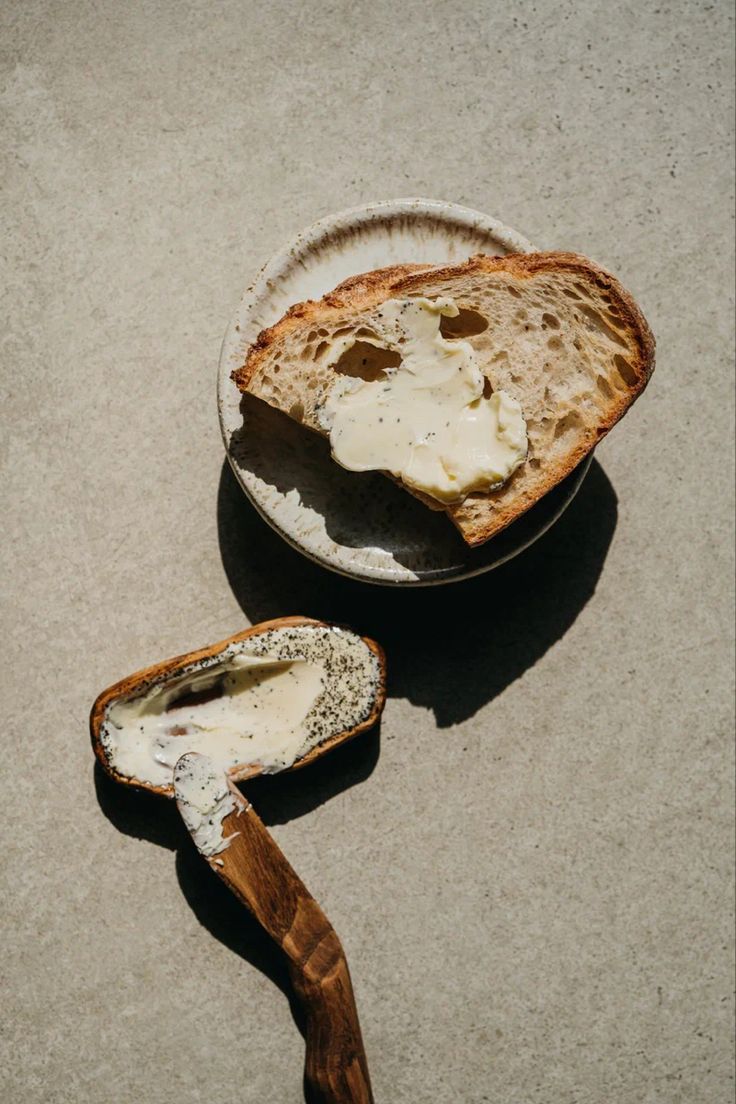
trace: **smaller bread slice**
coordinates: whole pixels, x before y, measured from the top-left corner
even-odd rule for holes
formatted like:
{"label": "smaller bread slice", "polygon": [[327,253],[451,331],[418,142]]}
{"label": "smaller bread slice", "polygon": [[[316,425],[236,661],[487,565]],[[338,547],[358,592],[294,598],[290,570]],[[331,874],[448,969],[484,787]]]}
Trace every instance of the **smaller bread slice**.
{"label": "smaller bread slice", "polygon": [[[527,460],[500,489],[469,495],[462,503],[445,506],[422,494],[416,495],[432,508],[445,510],[470,546],[482,544],[512,522],[570,473],[621,417],[644,388],[654,368],[654,337],[633,298],[612,275],[580,255],[556,252],[473,257],[455,267],[397,266],[353,277],[320,300],[295,304],[274,327],[262,331],[233,378],[240,390],[251,393],[323,436],[326,430],[319,415],[339,371],[360,374],[381,370],[383,351],[360,340],[371,335],[371,317],[388,298],[452,296],[460,309],[460,317],[443,322],[445,337],[469,340],[491,390],[502,390],[520,402],[527,424],[529,447]],[[354,350],[363,355],[331,364],[329,355],[334,342],[355,338]]]}

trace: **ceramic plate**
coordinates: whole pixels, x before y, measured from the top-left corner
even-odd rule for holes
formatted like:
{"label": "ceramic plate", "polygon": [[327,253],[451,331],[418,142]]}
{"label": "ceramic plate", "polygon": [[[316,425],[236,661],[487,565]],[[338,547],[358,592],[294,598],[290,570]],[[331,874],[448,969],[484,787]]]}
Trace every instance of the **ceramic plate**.
{"label": "ceramic plate", "polygon": [[224,443],[235,476],[257,510],[280,535],[301,552],[327,568],[364,581],[389,585],[427,585],[456,581],[491,569],[526,548],[558,518],[579,488],[591,461],[591,457],[524,516],[479,549],[469,549],[445,515],[433,512],[378,473],[349,473],[331,460],[327,442],[256,399],[241,395],[229,377],[232,370],[242,364],[248,348],[262,328],[272,325],[294,302],[319,298],[349,276],[400,262],[458,263],[477,252],[496,254],[533,251],[534,247],[518,233],[485,214],[449,203],[422,199],[406,199],[372,204],[327,217],[301,233],[267,263],[246,293],[224,337],[219,367],[218,406]]}

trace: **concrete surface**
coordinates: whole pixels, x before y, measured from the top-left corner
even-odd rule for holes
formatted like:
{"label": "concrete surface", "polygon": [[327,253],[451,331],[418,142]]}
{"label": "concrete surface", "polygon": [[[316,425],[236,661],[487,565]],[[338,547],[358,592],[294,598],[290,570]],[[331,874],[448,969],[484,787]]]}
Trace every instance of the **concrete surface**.
{"label": "concrete surface", "polygon": [[[351,964],[379,1104],[569,1104],[721,1104],[731,1100],[731,399],[732,313],[731,4],[498,3],[150,3],[6,1],[2,8],[3,230],[3,780],[3,1101],[180,1104],[217,1100],[299,1104],[303,1050],[280,961],[193,854],[169,807],[134,800],[95,779],[85,723],[98,690],[138,666],[218,638],[270,614],[298,612],[335,617],[375,634],[389,649],[392,688],[381,732],[316,770],[253,787],[252,798],[342,936]],[[575,507],[538,548],[492,577],[444,592],[403,595],[353,587],[310,567],[263,529],[225,472],[215,413],[215,368],[221,334],[247,280],[285,237],[317,217],[349,204],[403,193],[446,197],[493,213],[543,245],[579,249],[613,268],[639,297],[660,343],[652,388],[606,443]]]}

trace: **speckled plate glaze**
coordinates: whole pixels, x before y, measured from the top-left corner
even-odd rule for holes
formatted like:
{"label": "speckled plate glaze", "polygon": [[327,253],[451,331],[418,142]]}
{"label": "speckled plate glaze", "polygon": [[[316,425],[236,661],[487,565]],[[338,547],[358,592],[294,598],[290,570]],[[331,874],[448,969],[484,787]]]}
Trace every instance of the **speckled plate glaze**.
{"label": "speckled plate glaze", "polygon": [[235,476],[257,510],[280,535],[302,553],[327,568],[366,582],[388,585],[428,585],[456,581],[490,570],[523,550],[549,528],[575,495],[590,465],[590,457],[528,513],[479,549],[469,549],[444,514],[434,513],[380,474],[347,472],[331,460],[328,443],[257,400],[241,395],[229,377],[232,370],[242,364],[249,346],[263,328],[272,325],[294,302],[319,298],[349,276],[400,262],[458,263],[475,253],[534,252],[534,247],[518,233],[482,213],[447,202],[411,198],[376,203],[327,217],[301,233],[267,263],[245,294],[224,338],[219,365],[218,404],[223,441]]}

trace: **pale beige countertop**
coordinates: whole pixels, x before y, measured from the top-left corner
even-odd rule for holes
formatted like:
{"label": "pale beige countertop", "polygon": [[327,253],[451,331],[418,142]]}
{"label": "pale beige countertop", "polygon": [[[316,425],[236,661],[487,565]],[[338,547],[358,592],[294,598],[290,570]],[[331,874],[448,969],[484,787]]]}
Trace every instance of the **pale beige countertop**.
{"label": "pale beige countertop", "polygon": [[[35,1104],[300,1103],[303,1045],[285,996],[286,974],[252,924],[201,865],[169,808],[132,799],[95,780],[86,722],[96,692],[139,666],[211,642],[265,617],[296,612],[339,619],[376,636],[389,650],[390,695],[380,733],[303,775],[262,781],[250,796],[340,934],[349,956],[378,1104],[727,1104],[731,1099],[731,595],[732,171],[730,121],[730,4],[460,3],[84,3],[4,5],[0,105],[5,139],[2,248],[3,518],[3,1018],[0,1099]],[[445,198],[490,212],[543,246],[578,250],[613,269],[638,297],[658,339],[658,367],[648,392],[606,442],[575,506],[534,550],[493,576],[443,591],[401,594],[353,586],[303,562],[257,520],[224,466],[214,398],[220,337],[244,287],[275,248],[315,218],[358,202],[414,194]]]}

